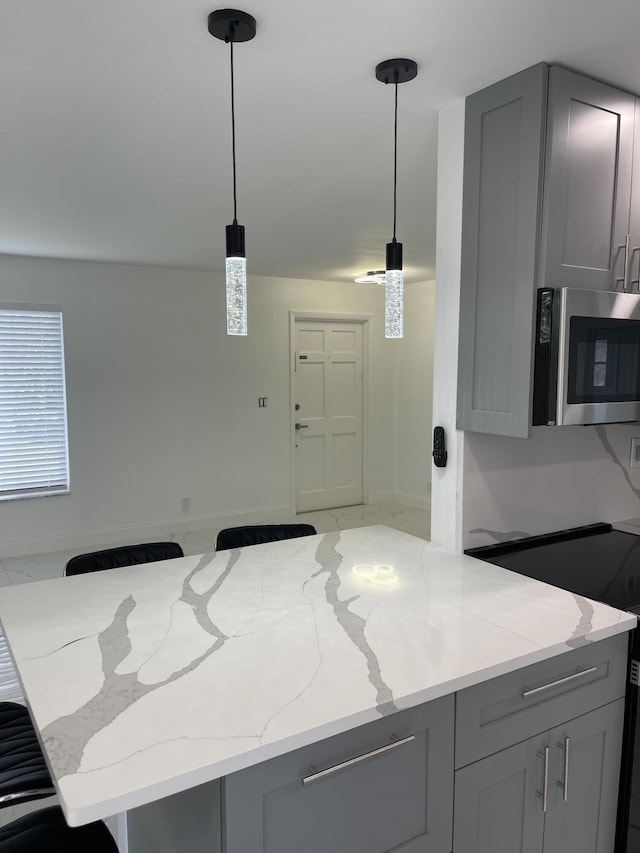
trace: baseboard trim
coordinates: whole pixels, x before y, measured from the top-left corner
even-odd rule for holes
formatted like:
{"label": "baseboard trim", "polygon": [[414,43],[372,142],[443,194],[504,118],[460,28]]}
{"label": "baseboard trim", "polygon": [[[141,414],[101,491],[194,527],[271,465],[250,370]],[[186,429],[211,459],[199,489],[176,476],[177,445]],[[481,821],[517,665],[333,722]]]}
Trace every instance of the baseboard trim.
{"label": "baseboard trim", "polygon": [[177,534],[186,531],[208,530],[246,524],[288,522],[294,519],[289,505],[264,507],[205,516],[190,516],[183,518],[115,528],[106,528],[38,539],[8,541],[0,544],[0,558],[18,557],[55,551],[83,549],[93,550],[123,544],[132,544],[145,541],[170,540]]}

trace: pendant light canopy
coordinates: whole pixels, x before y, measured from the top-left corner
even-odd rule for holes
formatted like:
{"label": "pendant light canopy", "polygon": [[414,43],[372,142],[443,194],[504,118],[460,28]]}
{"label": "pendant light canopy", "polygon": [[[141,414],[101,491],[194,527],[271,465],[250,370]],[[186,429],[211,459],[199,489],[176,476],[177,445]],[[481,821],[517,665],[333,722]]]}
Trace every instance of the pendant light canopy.
{"label": "pendant light canopy", "polygon": [[412,80],[417,76],[417,63],[412,60],[396,58],[383,61],[376,66],[375,74],[377,80],[386,84],[395,84],[394,135],[394,168],[393,191],[393,239],[386,247],[385,295],[385,338],[403,338],[403,277],[402,244],[396,240],[397,184],[397,146],[398,84]]}
{"label": "pendant light canopy", "polygon": [[232,225],[226,226],[226,287],[227,335],[247,335],[246,275],[245,234],[244,226],[238,224],[237,216],[235,125],[234,69],[233,50],[234,43],[243,42],[253,39],[256,33],[256,21],[252,16],[242,11],[230,9],[212,11],[208,17],[208,30],[210,34],[230,45],[231,110],[233,184],[233,194],[234,212]]}

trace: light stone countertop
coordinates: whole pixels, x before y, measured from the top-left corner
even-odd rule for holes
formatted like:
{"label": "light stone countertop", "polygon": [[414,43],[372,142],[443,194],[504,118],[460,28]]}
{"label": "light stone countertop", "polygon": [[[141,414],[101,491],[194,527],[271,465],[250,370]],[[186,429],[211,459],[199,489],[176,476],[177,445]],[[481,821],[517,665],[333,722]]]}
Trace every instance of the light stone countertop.
{"label": "light stone countertop", "polygon": [[2,589],[0,616],[30,709],[41,735],[68,823],[76,825],[147,803],[409,707],[635,627],[634,616],[380,525]]}

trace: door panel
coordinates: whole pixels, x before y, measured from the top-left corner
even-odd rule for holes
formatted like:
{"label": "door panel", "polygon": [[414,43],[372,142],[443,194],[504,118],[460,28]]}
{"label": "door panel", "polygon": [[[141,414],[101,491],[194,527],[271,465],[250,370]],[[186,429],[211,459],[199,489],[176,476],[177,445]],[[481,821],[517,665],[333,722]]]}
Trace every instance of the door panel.
{"label": "door panel", "polygon": [[547,743],[546,733],[525,741],[456,771],[455,779],[454,834],[453,853],[542,853],[544,818],[541,800],[535,793],[542,790],[543,778],[543,762],[540,757]]}
{"label": "door panel", "polygon": [[603,290],[621,289],[625,271],[625,244],[629,223],[635,108],[633,96],[564,69],[555,67],[550,70],[548,133],[544,191],[540,286],[571,286]]}
{"label": "door panel", "polygon": [[[624,699],[620,699],[550,731],[549,741],[552,751],[552,758],[549,787],[550,795],[549,809],[546,815],[544,853],[564,853],[575,850],[581,853],[609,853],[613,850],[614,842],[624,705]],[[567,740],[569,753],[565,763]]]}
{"label": "door panel", "polygon": [[297,426],[295,431],[296,509],[301,512],[363,503],[363,429],[362,324],[297,320],[295,326],[295,361],[294,402],[300,406],[294,413]]}

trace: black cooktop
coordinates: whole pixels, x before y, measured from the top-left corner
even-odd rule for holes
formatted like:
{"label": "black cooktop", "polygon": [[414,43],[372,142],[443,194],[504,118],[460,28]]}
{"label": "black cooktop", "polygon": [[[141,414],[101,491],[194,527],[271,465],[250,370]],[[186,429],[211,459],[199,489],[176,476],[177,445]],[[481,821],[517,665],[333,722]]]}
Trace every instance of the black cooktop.
{"label": "black cooktop", "polygon": [[533,578],[624,610],[640,611],[640,536],[612,529],[610,524],[600,523],[488,546],[467,549],[465,553]]}

